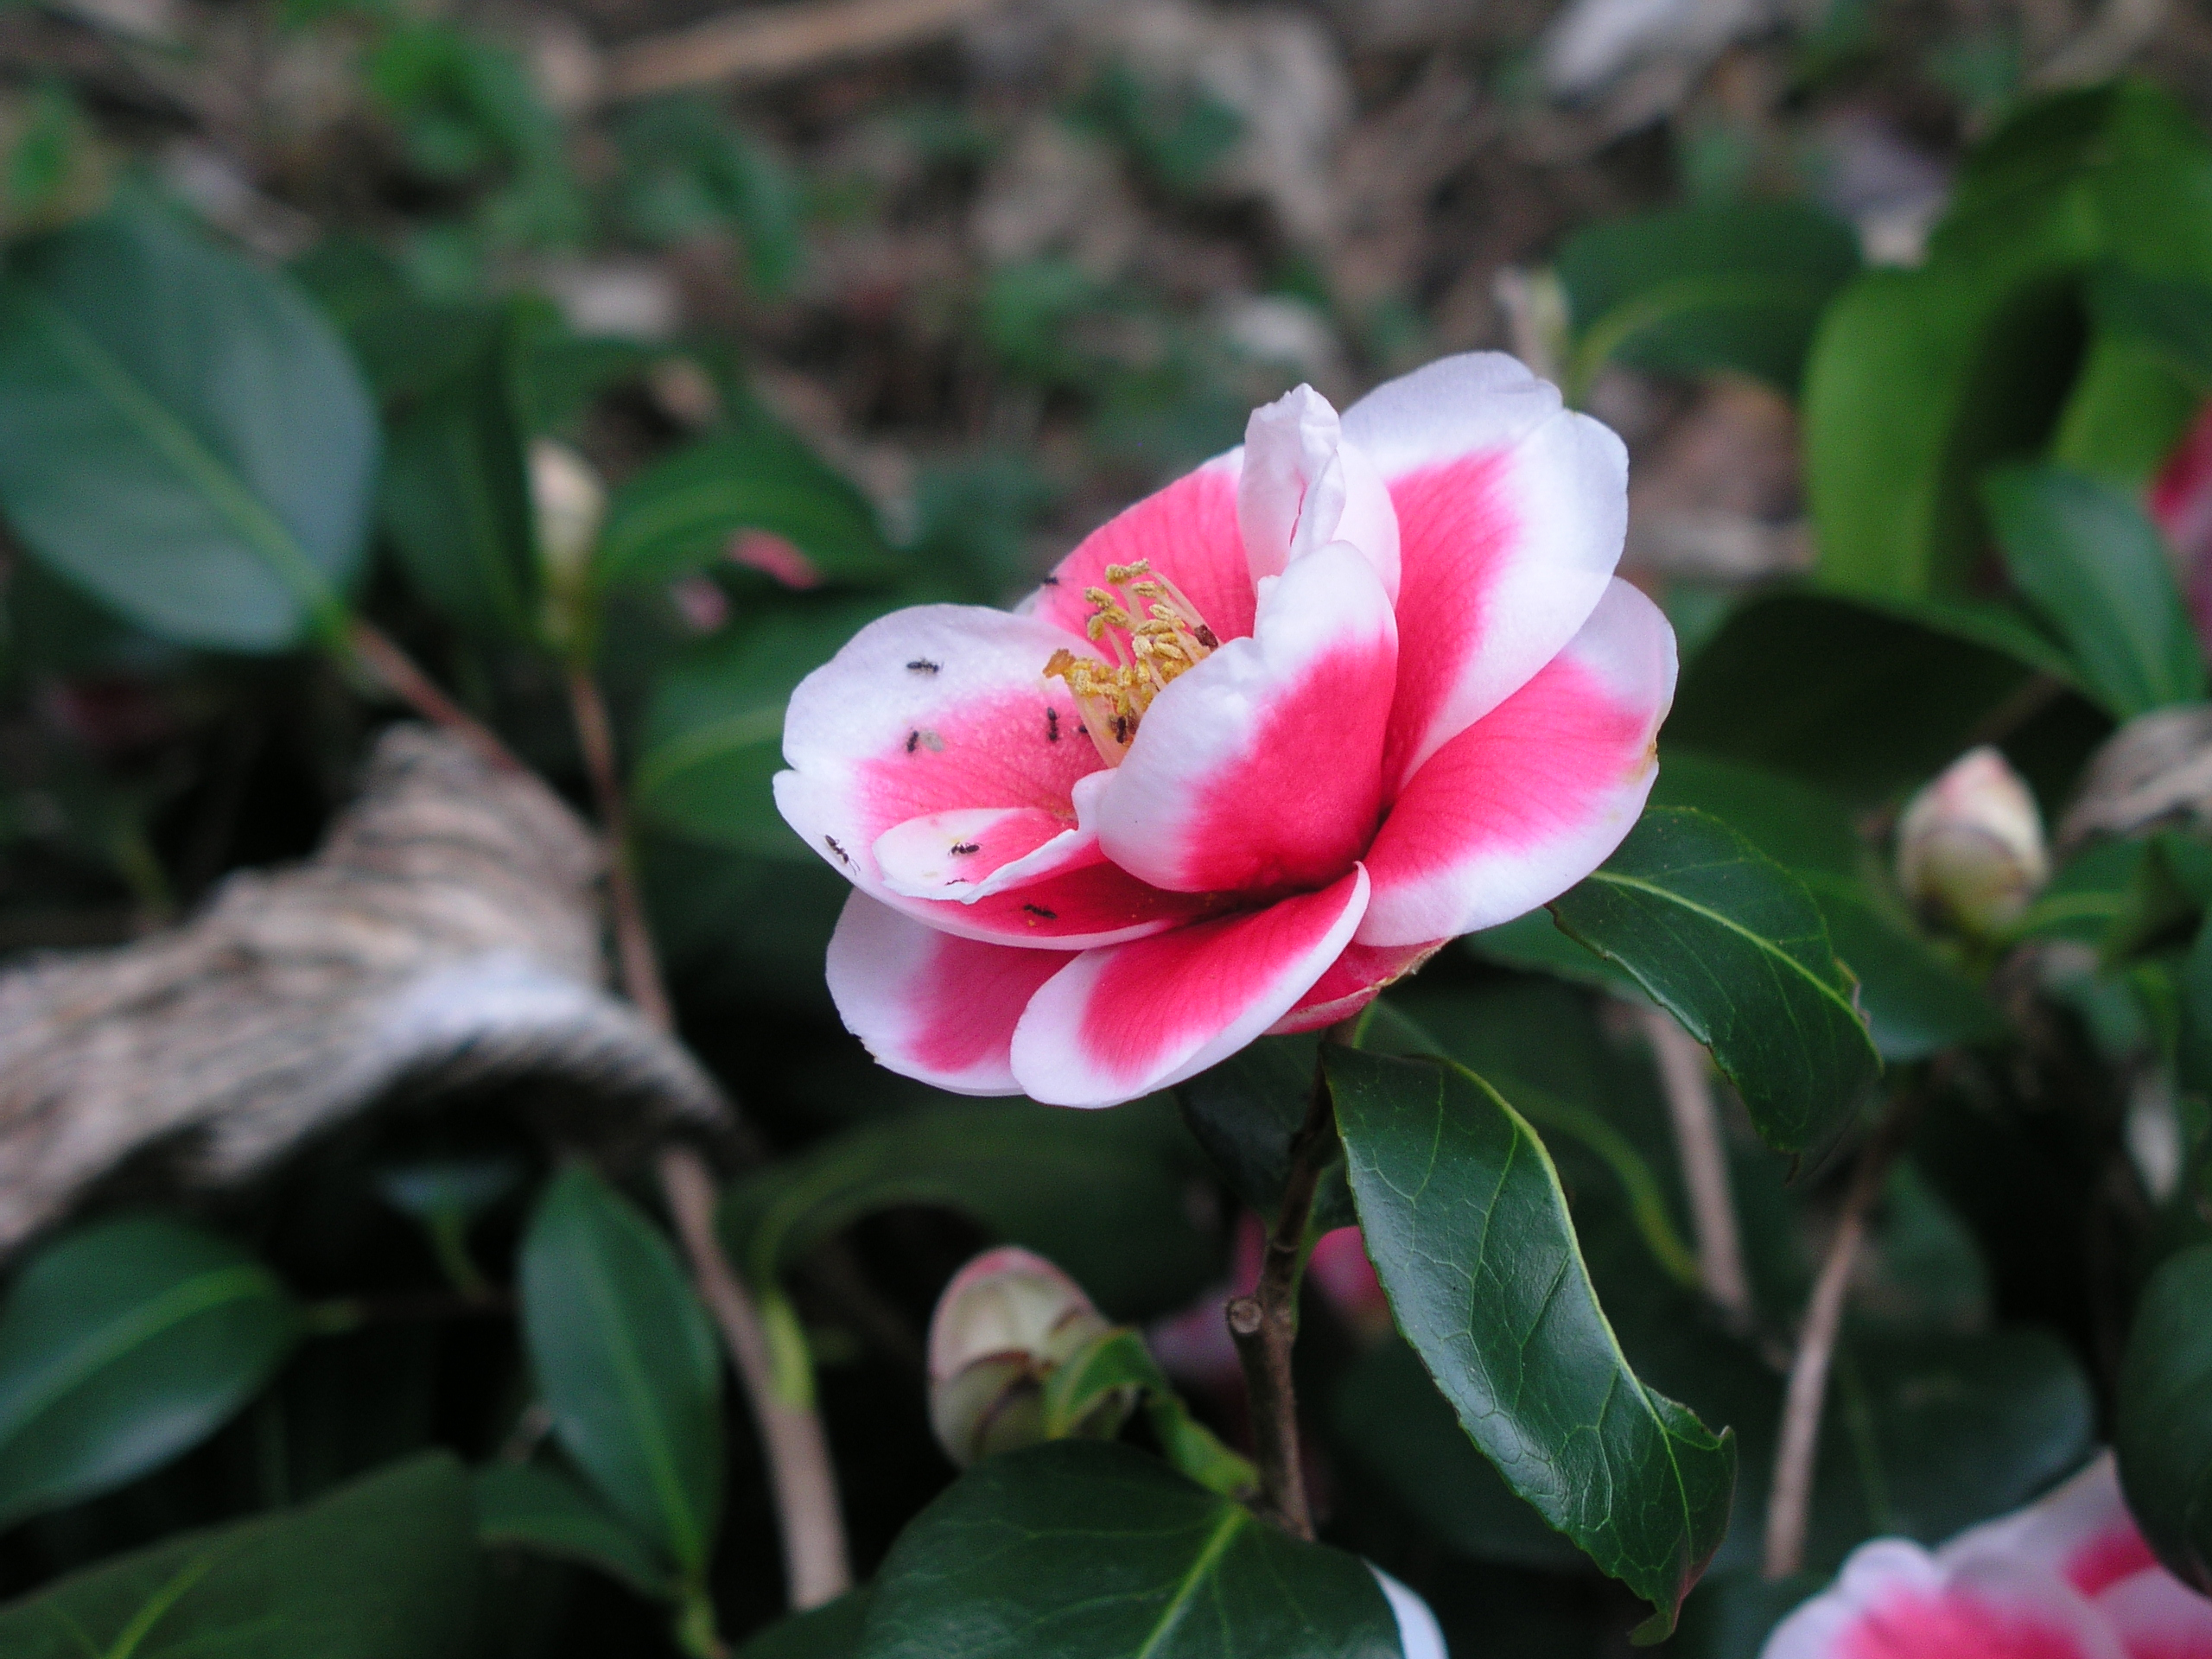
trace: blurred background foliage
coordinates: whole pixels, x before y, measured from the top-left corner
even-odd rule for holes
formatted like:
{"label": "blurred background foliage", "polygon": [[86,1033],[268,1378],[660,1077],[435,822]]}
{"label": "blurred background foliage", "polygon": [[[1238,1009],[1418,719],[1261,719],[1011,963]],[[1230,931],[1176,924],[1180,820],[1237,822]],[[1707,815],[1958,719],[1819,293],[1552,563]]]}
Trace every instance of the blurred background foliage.
{"label": "blurred background foliage", "polygon": [[[1901,799],[1970,742],[1996,736],[2054,814],[2114,721],[2205,694],[2194,575],[2140,507],[2212,385],[2211,17],[2185,0],[1324,0],[1252,8],[1175,0],[975,0],[911,37],[716,63],[691,0],[53,0],[0,10],[0,950],[121,944],[190,914],[231,873],[308,854],[391,711],[312,646],[369,613],[547,777],[586,799],[562,675],[584,664],[613,702],[645,892],[686,1033],[774,1157],[725,1206],[734,1250],[787,1286],[811,1346],[861,1571],[952,1474],[927,1432],[918,1345],[937,1289],[982,1243],[1018,1241],[1058,1261],[1116,1320],[1161,1320],[1226,1281],[1239,1203],[1206,1162],[1202,1106],[1158,1100],[1093,1116],[950,1101],[873,1068],[830,1009],[820,963],[846,884],[786,831],[767,797],[788,690],[868,617],[918,600],[1007,602],[1118,505],[1239,438],[1249,410],[1302,380],[1338,400],[1447,351],[1511,349],[1623,433],[1634,456],[1628,572],[1667,603],[1686,663],[1657,801],[1712,810],[1806,884],[1894,1065],[2005,1039],[1986,945],[1922,929],[1880,855]],[[777,1543],[757,1454],[659,1232],[503,1111],[368,1121],[190,1216],[95,1217],[19,1261],[0,1331],[0,1598],[193,1527],[312,1503],[266,1575],[377,1536],[423,1608],[464,1596],[439,1528],[486,1541],[480,1651],[519,1658],[657,1649],[705,1598],[738,1639],[780,1610]],[[1936,1539],[2030,1497],[2112,1433],[2129,1307],[2152,1263],[2203,1236],[2196,928],[2209,888],[2190,853],[2137,838],[2072,863],[2013,938],[2067,941],[2043,985],[2089,1079],[2064,1104],[1996,1061],[1938,1088],[1886,1192],[1837,1375],[1807,1564],[1822,1573],[1876,1531]],[[1818,1162],[1794,1185],[1732,1104],[1727,1132],[1751,1296],[1726,1316],[1689,1288],[1687,1202],[1637,988],[1538,921],[1449,950],[1392,1001],[1393,1019],[1489,1077],[1549,1140],[1600,1295],[1643,1378],[1740,1437],[1736,1518],[1675,1648],[1743,1654],[1780,1604],[1754,1571],[1787,1342],[1840,1182]],[[1405,1344],[1317,1300],[1302,1349],[1325,1532],[1420,1587],[1465,1656],[1615,1653],[1635,1611],[1481,1460]],[[557,1286],[588,1257],[624,1288],[688,1475],[672,1499],[590,1433]],[[217,432],[273,519],[156,499],[155,438],[78,421],[54,366],[80,336],[139,367],[187,424]],[[605,529],[565,564],[531,508],[531,446],[555,438],[607,483]],[[56,1346],[126,1326],[152,1300],[188,1311],[57,1393]],[[1200,1413],[1233,1438],[1241,1404],[1194,1360],[1179,1375]],[[2136,582],[2077,553],[2136,537]],[[365,1567],[326,1606],[375,1606]]]}

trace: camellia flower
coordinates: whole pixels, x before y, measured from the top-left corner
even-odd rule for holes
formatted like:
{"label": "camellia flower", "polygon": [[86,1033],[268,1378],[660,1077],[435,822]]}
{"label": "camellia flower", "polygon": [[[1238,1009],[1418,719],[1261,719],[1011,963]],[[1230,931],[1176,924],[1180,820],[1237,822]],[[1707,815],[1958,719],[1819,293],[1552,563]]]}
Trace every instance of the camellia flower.
{"label": "camellia flower", "polygon": [[2017,920],[2050,876],[2049,860],[2041,815],[2031,791],[1999,750],[1985,744],[1967,753],[1914,796],[1900,817],[1897,842],[1897,866],[1900,885],[1913,902],[1977,935],[1996,932]]}
{"label": "camellia flower", "polygon": [[1878,1539],[1854,1550],[1833,1586],[1797,1608],[1769,1636],[1761,1659],[2212,1659],[2212,1604],[2160,1567],[2125,1508],[2111,1456],[2107,1453],[2033,1506],[1964,1532],[1934,1553],[1904,1539]]}
{"label": "camellia flower", "polygon": [[1245,443],[1127,511],[1087,537],[1016,611],[925,605],[877,620],[801,684],[790,701],[776,799],[787,822],[855,886],[829,950],[828,982],[843,1020],[884,1065],[948,1090],[1091,1107],[1128,1100],[1198,1073],[1267,1032],[1311,1029],[1344,1018],[1454,936],[1508,920],[1555,896],[1602,861],[1635,823],[1656,774],[1654,740],[1675,684],[1674,635],[1656,607],[1612,575],[1625,531],[1625,458],[1620,442],[1508,358],[1490,353],[1446,359],[1380,388],[1343,415],[1305,386],[1253,415]]}

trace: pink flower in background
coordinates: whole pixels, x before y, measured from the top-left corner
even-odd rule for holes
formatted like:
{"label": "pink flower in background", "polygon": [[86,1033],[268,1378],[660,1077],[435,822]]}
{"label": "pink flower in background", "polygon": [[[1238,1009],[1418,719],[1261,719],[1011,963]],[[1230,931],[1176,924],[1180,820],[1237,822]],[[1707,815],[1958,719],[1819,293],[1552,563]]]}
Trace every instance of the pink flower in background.
{"label": "pink flower in background", "polygon": [[1876,1540],[1854,1550],[1834,1586],[1790,1614],[1768,1638],[1761,1659],[2212,1659],[2212,1605],[2158,1565],[2124,1506],[2112,1458],[2107,1453],[2035,1505],[1965,1532],[1934,1553],[1899,1538]]}
{"label": "pink flower in background", "polygon": [[1674,636],[1656,607],[1612,575],[1625,527],[1625,457],[1618,441],[1507,357],[1449,358],[1382,387],[1342,416],[1306,387],[1254,414],[1245,443],[1103,525],[1016,612],[925,605],[871,623],[792,696],[775,795],[786,821],[855,886],[829,951],[828,982],[844,1021],[888,1068],[950,1090],[1090,1107],[1125,1101],[1196,1074],[1267,1032],[1310,1029],[1344,1018],[1453,936],[1504,921],[1553,898],[1604,860],[1635,822],[1656,772],[1654,739],[1675,683]]}
{"label": "pink flower in background", "polygon": [[2188,433],[2171,452],[2149,490],[2145,505],[2165,535],[2178,563],[2183,586],[2201,640],[2212,641],[2212,404],[2207,404]]}

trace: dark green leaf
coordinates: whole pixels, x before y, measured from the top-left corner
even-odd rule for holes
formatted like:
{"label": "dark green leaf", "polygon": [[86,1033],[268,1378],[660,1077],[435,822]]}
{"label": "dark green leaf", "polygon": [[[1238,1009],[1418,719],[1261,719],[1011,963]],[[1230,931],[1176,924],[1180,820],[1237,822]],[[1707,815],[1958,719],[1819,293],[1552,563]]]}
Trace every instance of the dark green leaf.
{"label": "dark green leaf", "polygon": [[722,1230],[750,1274],[763,1284],[778,1280],[821,1243],[866,1216],[902,1205],[929,1205],[963,1212],[984,1223],[1002,1240],[1034,1249],[1070,1273],[1113,1318],[1162,1313],[1198,1291],[1219,1270],[1220,1240],[1192,1211],[1192,1198],[1206,1192],[1203,1167],[1163,1095],[1101,1113],[1074,1112],[1027,1103],[939,1100],[912,1112],[855,1128],[735,1185],[724,1201]]}
{"label": "dark green leaf", "polygon": [[781,768],[784,708],[793,688],[884,607],[865,601],[849,601],[780,607],[741,621],[671,662],[656,685],[631,786],[636,810],[646,823],[709,845],[788,861],[818,857],[790,830],[775,808],[770,781]]}
{"label": "dark green leaf", "polygon": [[1859,1001],[1878,1051],[1887,1062],[1912,1061],[1958,1044],[1996,1040],[2006,1029],[1993,1004],[1918,934],[1900,898],[1879,874],[1842,803],[1815,785],[1766,771],[1669,748],[1650,800],[1654,805],[1696,807],[1719,818],[1806,884],[1827,924],[1836,956],[1859,982]]}
{"label": "dark green leaf", "polygon": [[1667,747],[1762,766],[1823,785],[1853,804],[1880,801],[1933,775],[1956,756],[1976,726],[2028,681],[2031,671],[2009,651],[1986,639],[1967,639],[1925,614],[1906,616],[1864,602],[1785,591],[1745,602],[1686,669],[1667,728]]}
{"label": "dark green leaf", "polygon": [[419,594],[451,624],[478,638],[503,641],[534,640],[542,632],[539,568],[527,473],[526,439],[516,406],[515,321],[511,316],[479,353],[411,404],[394,422],[380,492],[383,518],[410,579]]}
{"label": "dark green leaf", "polygon": [[1535,1131],[1486,1084],[1450,1063],[1397,1060],[1332,1047],[1325,1055],[1363,1229],[1396,1319],[1475,1442],[1516,1493],[1655,1608],[1642,1634],[1656,1639],[1672,1628],[1679,1604],[1726,1534],[1736,1465],[1732,1436],[1710,1433],[1689,1411],[1645,1388],[1631,1371],[1592,1291],[1554,1169]]}
{"label": "dark green leaf", "polygon": [[737,531],[760,530],[785,538],[829,582],[877,580],[895,569],[870,505],[850,483],[821,462],[803,443],[763,416],[754,415],[737,428],[701,440],[631,480],[614,495],[600,552],[599,575],[604,584],[668,581],[722,557]]}
{"label": "dark green leaf", "polygon": [[2099,274],[2091,289],[2091,302],[2101,328],[2130,336],[2152,347],[2202,392],[2212,392],[2212,285],[2199,282],[2158,280],[2114,264]]}
{"label": "dark green leaf", "polygon": [[501,1463],[478,1470],[472,1478],[479,1540],[487,1546],[507,1545],[591,1565],[647,1596],[670,1598],[677,1593],[671,1567],[645,1540],[630,1529],[568,1476],[548,1465]]}
{"label": "dark green leaf", "polygon": [[690,1575],[703,1570],[719,1518],[722,1455],[719,1356],[710,1328],[665,1239],[634,1207],[587,1170],[572,1165],[553,1178],[532,1219],[519,1256],[524,1328],[533,1367],[563,1448],[622,1517]]}
{"label": "dark green leaf", "polygon": [[272,1274],[250,1255],[222,1238],[156,1218],[132,1218],[99,1224],[61,1236],[39,1251],[22,1270],[0,1320],[0,1527],[31,1514],[118,1486],[204,1440],[260,1391],[301,1334],[299,1310]]}
{"label": "dark green leaf", "polygon": [[1395,1624],[1376,1578],[1352,1555],[1294,1540],[1239,1504],[1206,1491],[1128,1446],[1065,1440],[986,1460],[910,1522],[886,1561],[873,1592],[858,1652],[864,1659],[1397,1659]]}
{"label": "dark green leaf", "polygon": [[2121,1480],[2131,1510],[2153,1549],[2169,1569],[2201,1592],[2212,1595],[2212,1245],[2200,1244],[2170,1256],[2153,1274],[2139,1300],[2121,1369],[2116,1442]]}
{"label": "dark green leaf", "polygon": [[1692,810],[1649,809],[1610,860],[1552,906],[1561,926],[1594,950],[1618,963],[1711,1051],[1744,1097],[1763,1140],[1780,1152],[1800,1152],[1822,1145],[1840,1128],[1880,1068],[1848,974],[1836,961],[1821,912],[1803,884],[1719,822]]}
{"label": "dark green leaf", "polygon": [[1649,1001],[1634,978],[1615,964],[1588,951],[1560,930],[1548,912],[1539,909],[1507,923],[1466,936],[1466,948],[1478,959],[1526,973],[1547,975],[1637,1003]]}
{"label": "dark green leaf", "polygon": [[70,1576],[0,1611],[0,1651],[17,1659],[467,1659],[477,1651],[474,1630],[478,1566],[467,1478],[456,1462],[441,1452],[415,1459],[354,1482],[304,1509],[188,1534]]}
{"label": "dark green leaf", "polygon": [[1344,1376],[1331,1411],[1337,1434],[1356,1461],[1375,1477],[1451,1549],[1471,1557],[1556,1571],[1577,1567],[1583,1559],[1574,1544],[1507,1485],[1493,1464],[1475,1447],[1412,1348],[1393,1340],[1363,1353]]}
{"label": "dark green leaf", "polygon": [[2086,689],[2113,715],[2124,720],[2165,704],[2202,698],[2207,685],[2202,654],[2158,529],[2133,501],[2107,484],[2055,467],[2013,467],[1993,473],[1984,480],[1984,496],[2012,579],[2069,645]]}
{"label": "dark green leaf", "polygon": [[1586,389],[1604,363],[1614,358],[1649,369],[1676,372],[1732,369],[1764,378],[1784,391],[1795,393],[1814,327],[1828,300],[1859,268],[1857,238],[1848,226],[1802,202],[1742,202],[1672,209],[1587,228],[1567,239],[1556,266],[1568,296],[1576,343],[1567,384]]}
{"label": "dark green leaf", "polygon": [[760,1633],[738,1649],[734,1659],[856,1659],[870,1595],[869,1588],[863,1586],[819,1608],[785,1618]]}
{"label": "dark green leaf", "polygon": [[2212,152],[2193,119],[2168,93],[2128,81],[2033,103],[1970,156],[1948,216],[1931,239],[1929,261],[1917,270],[1868,272],[1836,302],[1817,337],[1807,378],[1807,487],[1826,581],[1854,592],[1904,596],[1967,593],[1986,538],[1974,488],[1990,464],[2033,455],[2053,433],[2072,395],[2087,337],[2082,281],[2089,268],[2114,263],[2158,279],[2212,282]]}
{"label": "dark green leaf", "polygon": [[[1185,1123],[1238,1198],[1261,1216],[1272,1219],[1277,1211],[1289,1169],[1291,1141],[1303,1121],[1315,1085],[1317,1036],[1265,1037],[1176,1088]],[[1313,1201],[1313,1224],[1324,1231],[1355,1220],[1340,1161],[1332,1161],[1322,1174]]]}
{"label": "dark green leaf", "polygon": [[290,646],[312,627],[332,637],[342,627],[345,594],[360,569],[378,448],[374,413],[351,361],[327,322],[290,288],[207,242],[160,208],[133,201],[98,221],[13,253],[0,293],[0,507],[32,554],[152,633],[189,645],[264,652]]}

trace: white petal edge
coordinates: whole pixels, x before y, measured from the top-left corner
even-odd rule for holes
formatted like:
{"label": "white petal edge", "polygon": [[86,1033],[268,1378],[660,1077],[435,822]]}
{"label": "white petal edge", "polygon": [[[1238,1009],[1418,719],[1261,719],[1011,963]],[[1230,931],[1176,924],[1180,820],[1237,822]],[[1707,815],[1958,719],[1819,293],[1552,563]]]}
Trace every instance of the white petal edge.
{"label": "white petal edge", "polygon": [[1430,1608],[1421,1596],[1370,1561],[1366,1564],[1380,1585],[1395,1619],[1403,1659],[1449,1659],[1440,1627]]}
{"label": "white petal edge", "polygon": [[1309,385],[1303,385],[1252,413],[1241,451],[1237,496],[1237,520],[1255,583],[1281,572],[1296,557],[1335,541],[1350,542],[1369,561],[1393,605],[1399,595],[1401,563],[1397,518],[1379,469],[1367,454],[1344,440],[1338,412]]}

